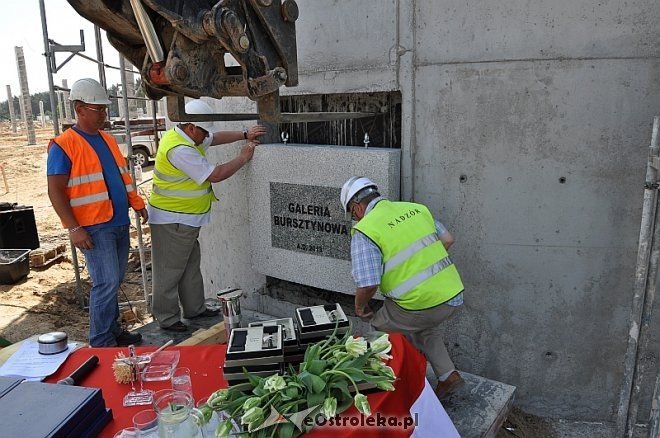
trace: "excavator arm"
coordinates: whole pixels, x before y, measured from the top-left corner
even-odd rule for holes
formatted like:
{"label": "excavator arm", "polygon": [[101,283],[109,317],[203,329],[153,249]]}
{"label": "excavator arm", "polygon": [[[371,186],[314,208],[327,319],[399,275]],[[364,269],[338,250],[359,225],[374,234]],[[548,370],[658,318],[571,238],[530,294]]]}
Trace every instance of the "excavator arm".
{"label": "excavator arm", "polygon": [[[265,121],[276,122],[286,119],[279,111],[279,89],[282,85],[293,86],[298,85],[298,72],[295,23],[299,15],[298,6],[293,0],[68,0],[74,9],[82,16],[105,30],[111,44],[134,65],[139,67],[147,96],[153,99],[168,97],[168,110],[170,118],[175,121],[194,121],[200,119],[183,112],[183,96],[194,97],[208,96],[216,98],[227,96],[245,96],[257,102],[259,117]],[[221,120],[238,119],[215,114],[203,118]]]}

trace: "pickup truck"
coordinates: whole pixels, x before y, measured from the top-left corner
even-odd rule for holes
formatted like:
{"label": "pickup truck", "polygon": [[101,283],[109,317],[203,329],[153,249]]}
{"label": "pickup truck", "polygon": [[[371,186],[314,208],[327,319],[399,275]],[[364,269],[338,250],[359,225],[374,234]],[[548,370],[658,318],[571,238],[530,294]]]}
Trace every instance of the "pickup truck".
{"label": "pickup truck", "polygon": [[[153,134],[153,130],[148,130],[147,132],[143,131],[134,134],[131,138],[135,163],[143,167],[149,165],[149,159],[155,157],[157,149],[155,139]],[[120,142],[118,138],[118,145],[122,154],[127,158],[128,152],[128,147],[123,138]],[[163,132],[159,132],[159,140],[162,133]]]}

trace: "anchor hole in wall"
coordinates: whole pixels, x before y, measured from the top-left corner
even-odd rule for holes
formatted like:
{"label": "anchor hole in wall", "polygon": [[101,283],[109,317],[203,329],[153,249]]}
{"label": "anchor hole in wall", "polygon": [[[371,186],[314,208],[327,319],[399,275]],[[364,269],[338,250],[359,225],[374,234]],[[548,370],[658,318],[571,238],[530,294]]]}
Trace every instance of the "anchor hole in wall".
{"label": "anchor hole in wall", "polygon": [[465,183],[467,180],[467,175],[460,175],[459,179],[460,183]]}
{"label": "anchor hole in wall", "polygon": [[562,184],[566,183],[566,177],[563,177],[563,176],[559,178],[559,183]]}

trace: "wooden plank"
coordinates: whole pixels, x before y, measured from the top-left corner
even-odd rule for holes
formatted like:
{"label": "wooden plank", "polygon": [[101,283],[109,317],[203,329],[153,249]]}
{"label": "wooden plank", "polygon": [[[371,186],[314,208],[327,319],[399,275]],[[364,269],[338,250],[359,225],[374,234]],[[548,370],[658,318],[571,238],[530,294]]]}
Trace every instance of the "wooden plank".
{"label": "wooden plank", "polygon": [[197,331],[189,338],[178,344],[181,346],[217,344],[222,344],[227,342],[227,335],[224,322],[216,324],[205,330]]}

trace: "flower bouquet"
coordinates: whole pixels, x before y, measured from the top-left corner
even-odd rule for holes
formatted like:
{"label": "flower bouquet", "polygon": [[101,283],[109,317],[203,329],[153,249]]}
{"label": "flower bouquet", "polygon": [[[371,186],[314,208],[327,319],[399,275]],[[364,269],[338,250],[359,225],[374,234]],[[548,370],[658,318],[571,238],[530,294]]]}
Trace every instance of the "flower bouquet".
{"label": "flower bouquet", "polygon": [[367,397],[358,388],[359,384],[373,384],[380,390],[393,391],[396,377],[391,367],[385,365],[384,361],[392,357],[388,355],[392,347],[387,334],[372,334],[368,340],[362,337],[353,338],[348,331],[340,338],[336,336],[336,329],[328,339],[312,345],[305,351],[304,360],[297,369],[291,366],[283,375],[276,374],[269,377],[255,377],[245,371],[247,382],[214,392],[200,409],[208,420],[215,411],[221,412],[225,419],[219,425],[216,431],[216,437],[236,436],[273,437],[295,437],[313,428],[315,422],[304,418],[316,418],[319,414],[329,420],[354,405],[363,415],[372,415]]}

